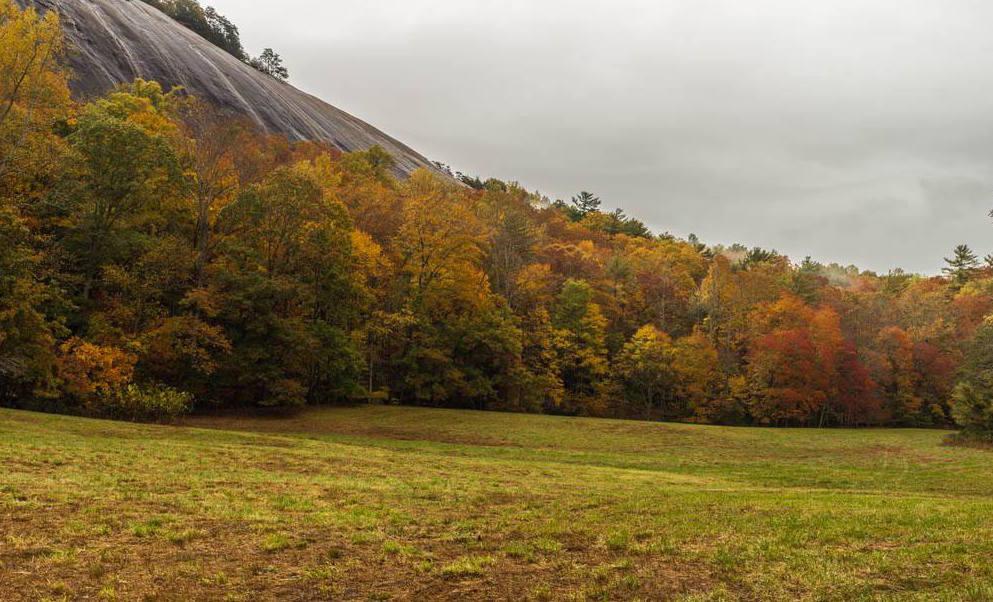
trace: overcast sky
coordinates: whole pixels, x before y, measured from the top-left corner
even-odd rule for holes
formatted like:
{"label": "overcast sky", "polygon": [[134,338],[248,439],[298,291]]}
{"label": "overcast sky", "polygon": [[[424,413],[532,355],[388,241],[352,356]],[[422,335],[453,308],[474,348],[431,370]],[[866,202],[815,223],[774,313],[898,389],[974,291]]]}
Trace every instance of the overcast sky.
{"label": "overcast sky", "polygon": [[777,249],[798,260],[805,256],[883,271],[896,267],[934,274],[955,244],[968,243],[983,254],[993,251],[993,224],[986,216],[993,203],[993,2],[985,0],[495,0],[207,0],[240,26],[246,47],[253,54],[270,45],[283,55],[294,84],[373,124],[431,158],[468,173],[516,180],[555,199],[587,189],[653,227],[683,236],[696,232],[706,243],[743,243]]}

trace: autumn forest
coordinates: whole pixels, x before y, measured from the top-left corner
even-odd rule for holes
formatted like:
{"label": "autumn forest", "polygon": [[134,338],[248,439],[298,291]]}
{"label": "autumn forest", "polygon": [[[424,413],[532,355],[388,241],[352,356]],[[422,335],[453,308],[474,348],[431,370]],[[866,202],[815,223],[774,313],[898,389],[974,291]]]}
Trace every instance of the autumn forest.
{"label": "autumn forest", "polygon": [[561,202],[509,182],[465,176],[442,167],[399,178],[390,155],[379,148],[344,154],[329,146],[268,135],[177,90],[140,80],[86,103],[71,99],[59,21],[1,0],[0,19],[0,405],[132,420],[168,419],[192,411],[370,402],[739,425],[990,427],[993,268],[963,245],[948,258],[942,276],[873,272],[786,257],[770,250],[716,245],[656,232],[587,191]]}

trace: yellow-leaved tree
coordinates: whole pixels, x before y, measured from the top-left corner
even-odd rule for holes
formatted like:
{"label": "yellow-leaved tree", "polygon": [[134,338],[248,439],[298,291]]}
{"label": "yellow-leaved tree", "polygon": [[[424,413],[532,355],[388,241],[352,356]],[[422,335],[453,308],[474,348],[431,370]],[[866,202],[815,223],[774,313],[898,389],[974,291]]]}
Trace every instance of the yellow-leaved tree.
{"label": "yellow-leaved tree", "polygon": [[42,262],[39,239],[29,226],[33,202],[45,193],[45,184],[61,158],[64,143],[56,133],[56,124],[69,117],[70,103],[66,72],[58,64],[63,51],[59,21],[53,12],[40,17],[33,9],[22,10],[10,0],[0,0],[0,400],[16,400],[51,392],[55,383],[55,341],[61,328],[42,309],[57,293],[40,274]]}
{"label": "yellow-leaved tree", "polygon": [[[53,132],[53,125],[69,116],[70,101],[66,72],[60,65],[63,49],[63,38],[57,15],[53,11],[41,16],[32,8],[22,10],[11,0],[0,0],[0,181],[8,193],[29,186],[29,176],[49,170],[58,154],[52,152],[61,142]],[[10,181],[13,176],[18,181]]]}

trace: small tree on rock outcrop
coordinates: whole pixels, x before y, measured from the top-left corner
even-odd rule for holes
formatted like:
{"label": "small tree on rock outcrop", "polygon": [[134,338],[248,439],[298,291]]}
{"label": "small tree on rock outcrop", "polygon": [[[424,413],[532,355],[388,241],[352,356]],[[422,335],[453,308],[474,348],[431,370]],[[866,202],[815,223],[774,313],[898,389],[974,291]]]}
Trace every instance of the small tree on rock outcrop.
{"label": "small tree on rock outcrop", "polygon": [[250,65],[259,71],[282,81],[286,81],[289,76],[288,70],[283,64],[281,56],[270,48],[266,48],[259,57],[254,58],[250,61]]}

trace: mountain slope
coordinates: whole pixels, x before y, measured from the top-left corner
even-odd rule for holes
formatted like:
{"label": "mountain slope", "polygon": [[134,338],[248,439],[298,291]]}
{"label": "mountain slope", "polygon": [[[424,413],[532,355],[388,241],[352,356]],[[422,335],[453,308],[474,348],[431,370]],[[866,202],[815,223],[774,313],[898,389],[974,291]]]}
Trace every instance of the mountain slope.
{"label": "mountain slope", "polygon": [[290,138],[326,141],[345,151],[363,150],[379,144],[396,158],[399,173],[407,174],[421,167],[433,168],[431,162],[417,152],[366,123],[312,96],[249,67],[147,4],[134,0],[16,0],[22,5],[31,5],[41,10],[56,10],[61,16],[69,48],[69,61],[76,75],[72,84],[75,94],[84,98],[102,94],[118,84],[141,78],[157,81],[169,87],[178,85],[217,106],[251,118],[268,132],[284,134]]}

